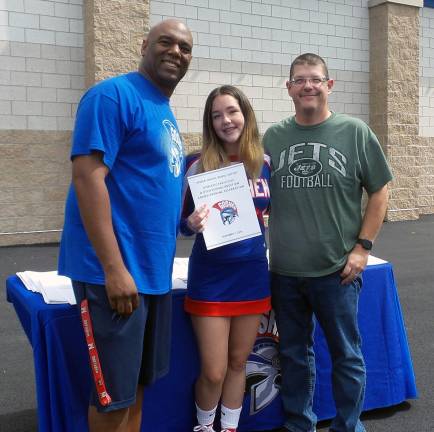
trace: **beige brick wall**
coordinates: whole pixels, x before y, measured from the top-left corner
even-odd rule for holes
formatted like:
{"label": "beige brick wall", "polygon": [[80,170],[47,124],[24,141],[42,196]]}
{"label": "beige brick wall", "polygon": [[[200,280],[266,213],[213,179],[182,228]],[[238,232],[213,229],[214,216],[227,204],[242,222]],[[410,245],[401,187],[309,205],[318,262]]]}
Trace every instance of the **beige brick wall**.
{"label": "beige brick wall", "polygon": [[149,29],[149,0],[119,0],[115,1],[97,0],[85,0],[84,5],[85,33],[86,83],[87,86],[111,76],[137,69],[138,60],[140,53],[140,47],[144,36]]}
{"label": "beige brick wall", "polygon": [[0,188],[0,246],[15,244],[21,244],[55,242],[59,240],[59,235],[63,222],[63,214],[64,204],[67,187],[70,181],[70,171],[69,154],[70,132],[16,131],[0,130]]}
{"label": "beige brick wall", "polygon": [[[429,147],[419,135],[419,11],[418,7],[392,3],[387,1],[370,9],[370,44],[371,48],[370,59],[371,68],[370,91],[370,124],[378,136],[393,170],[394,180],[391,185],[388,220],[417,219],[422,212],[420,206],[423,202],[425,208],[432,204],[432,191],[426,183],[424,171],[429,171],[429,158],[423,158],[423,154]],[[424,201],[419,197],[424,184]],[[427,163],[423,169],[424,159]]]}
{"label": "beige brick wall", "polygon": [[185,153],[186,155],[190,153],[198,151],[201,149],[202,141],[202,137],[200,133],[189,133],[187,134],[182,134],[184,141]]}
{"label": "beige brick wall", "polygon": [[[71,132],[17,131],[0,130],[0,190],[0,247],[9,245],[59,242],[63,221],[64,205],[68,187],[70,183],[71,167],[69,159]],[[201,134],[184,134],[185,152],[188,153],[199,150],[201,146]]]}

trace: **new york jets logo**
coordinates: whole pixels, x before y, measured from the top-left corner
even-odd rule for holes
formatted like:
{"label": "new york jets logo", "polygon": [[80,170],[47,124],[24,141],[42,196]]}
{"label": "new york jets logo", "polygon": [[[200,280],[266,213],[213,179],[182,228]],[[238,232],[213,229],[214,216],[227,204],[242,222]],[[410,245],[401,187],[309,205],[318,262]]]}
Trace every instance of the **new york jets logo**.
{"label": "new york jets logo", "polygon": [[316,175],[322,171],[322,162],[309,158],[303,158],[293,162],[289,167],[289,171],[294,175],[300,177],[311,177]]}

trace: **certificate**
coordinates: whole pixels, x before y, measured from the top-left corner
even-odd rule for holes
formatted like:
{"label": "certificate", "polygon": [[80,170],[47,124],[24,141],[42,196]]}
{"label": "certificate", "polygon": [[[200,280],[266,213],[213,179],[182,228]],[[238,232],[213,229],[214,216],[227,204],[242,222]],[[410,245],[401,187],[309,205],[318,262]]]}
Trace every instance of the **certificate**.
{"label": "certificate", "polygon": [[187,177],[196,209],[206,203],[210,211],[203,234],[206,246],[208,250],[253,237],[262,235],[244,167],[241,162],[230,166]]}

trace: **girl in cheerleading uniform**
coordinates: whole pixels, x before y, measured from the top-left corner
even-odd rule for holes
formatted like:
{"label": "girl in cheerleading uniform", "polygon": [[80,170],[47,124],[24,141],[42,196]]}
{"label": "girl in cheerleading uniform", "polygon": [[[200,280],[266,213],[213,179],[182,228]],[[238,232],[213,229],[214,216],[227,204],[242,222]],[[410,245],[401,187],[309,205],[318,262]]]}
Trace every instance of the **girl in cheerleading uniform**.
{"label": "girl in cheerleading uniform", "polygon": [[[195,396],[198,424],[193,431],[212,432],[217,405],[221,401],[221,432],[236,432],[242,407],[245,384],[245,365],[255,341],[262,314],[271,309],[263,214],[267,211],[270,198],[268,184],[270,173],[269,161],[260,143],[258,129],[253,109],[245,95],[237,88],[226,85],[213,90],[208,97],[205,106],[203,120],[203,145],[201,153],[187,158],[181,231],[187,235],[197,234],[189,261],[188,282],[188,291],[185,302],[185,309],[191,316],[194,331],[197,339],[201,363],[201,371],[195,385]],[[240,162],[244,163],[262,235],[207,251],[202,233],[210,211],[219,211],[218,203],[211,209],[204,207],[194,209],[191,193],[187,186],[187,176],[216,169]]]}

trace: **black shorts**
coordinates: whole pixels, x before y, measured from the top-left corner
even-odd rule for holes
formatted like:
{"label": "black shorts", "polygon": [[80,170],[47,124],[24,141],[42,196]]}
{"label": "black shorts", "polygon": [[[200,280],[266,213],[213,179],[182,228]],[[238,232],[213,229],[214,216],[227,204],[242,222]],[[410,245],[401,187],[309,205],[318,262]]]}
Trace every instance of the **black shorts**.
{"label": "black shorts", "polygon": [[104,406],[99,403],[96,385],[92,386],[90,404],[95,406],[99,412],[107,412],[131,406],[135,403],[138,383],[145,386],[150,384],[168,372],[170,362],[172,301],[171,292],[163,295],[139,295],[139,306],[129,317],[125,318],[118,315],[111,309],[104,286],[73,281],[73,287],[79,309],[82,300],[87,299],[96,347],[106,388],[111,400],[110,405]]}

